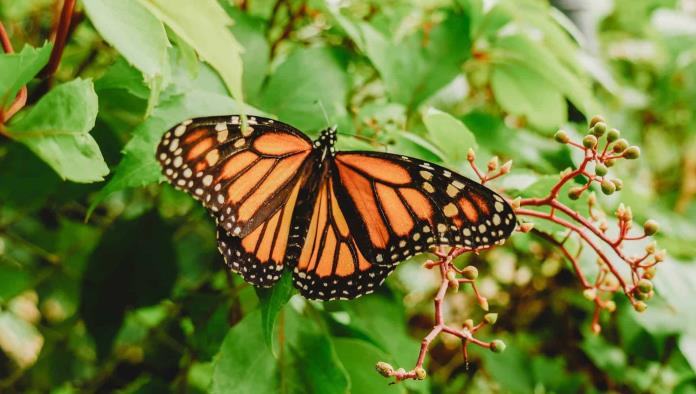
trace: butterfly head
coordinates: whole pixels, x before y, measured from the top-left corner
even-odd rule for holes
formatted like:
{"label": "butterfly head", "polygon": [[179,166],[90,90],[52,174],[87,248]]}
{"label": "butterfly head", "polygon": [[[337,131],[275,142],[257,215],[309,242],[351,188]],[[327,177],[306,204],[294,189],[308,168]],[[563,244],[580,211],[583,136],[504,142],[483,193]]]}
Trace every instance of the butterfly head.
{"label": "butterfly head", "polygon": [[314,141],[315,148],[324,152],[324,156],[327,153],[333,154],[335,152],[334,145],[336,141],[337,131],[337,126],[335,125],[322,130],[318,139]]}

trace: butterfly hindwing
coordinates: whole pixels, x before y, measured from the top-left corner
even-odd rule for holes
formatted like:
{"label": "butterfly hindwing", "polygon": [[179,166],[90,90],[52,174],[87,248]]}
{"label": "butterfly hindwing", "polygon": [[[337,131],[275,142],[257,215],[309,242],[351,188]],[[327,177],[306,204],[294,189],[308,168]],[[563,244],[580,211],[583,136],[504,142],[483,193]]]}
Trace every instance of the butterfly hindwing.
{"label": "butterfly hindwing", "polygon": [[297,208],[300,213],[294,222],[291,238],[291,248],[288,253],[289,259],[294,267],[293,280],[302,295],[307,298],[324,300],[337,299],[350,299],[374,291],[392,271],[395,266],[384,266],[371,263],[357,246],[354,230],[349,224],[346,214],[341,208],[336,195],[333,177],[323,175],[308,194],[315,197],[306,200]]}
{"label": "butterfly hindwing", "polygon": [[183,190],[202,202],[213,214],[220,226],[233,235],[246,236],[273,215],[286,200],[305,169],[305,160],[312,150],[311,141],[300,132],[285,124],[261,117],[249,117],[247,128],[243,127],[239,116],[201,118],[185,121],[165,133],[157,149],[157,156],[165,175],[174,186]]}

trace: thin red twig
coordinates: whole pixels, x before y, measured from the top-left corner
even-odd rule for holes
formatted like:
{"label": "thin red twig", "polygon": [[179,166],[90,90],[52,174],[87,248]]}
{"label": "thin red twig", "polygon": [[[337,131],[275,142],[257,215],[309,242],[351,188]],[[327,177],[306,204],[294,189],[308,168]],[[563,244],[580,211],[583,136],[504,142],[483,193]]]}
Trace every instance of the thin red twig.
{"label": "thin red twig", "polygon": [[59,21],[56,29],[54,46],[53,46],[48,65],[44,69],[42,72],[42,77],[49,78],[54,74],[57,69],[60,62],[67,39],[76,0],[64,0],[63,6],[61,12]]}

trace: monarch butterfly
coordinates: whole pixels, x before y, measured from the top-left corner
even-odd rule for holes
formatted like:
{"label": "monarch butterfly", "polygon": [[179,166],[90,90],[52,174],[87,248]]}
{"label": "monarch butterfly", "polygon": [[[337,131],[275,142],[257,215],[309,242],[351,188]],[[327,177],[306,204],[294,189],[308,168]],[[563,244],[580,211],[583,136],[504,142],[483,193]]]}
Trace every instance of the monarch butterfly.
{"label": "monarch butterfly", "polygon": [[399,262],[434,245],[462,246],[480,248],[504,242],[517,224],[511,207],[502,197],[482,185],[443,167],[407,156],[363,151],[336,152],[336,127],[326,128],[314,142],[292,126],[262,117],[248,117],[247,127],[242,127],[241,116],[233,115],[187,120],[166,132],[157,148],[157,157],[165,175],[174,186],[190,194],[207,208],[216,221],[218,247],[229,268],[254,286],[270,287],[279,279],[285,267],[293,268],[293,282],[303,296],[312,299],[351,299],[371,292],[383,282]]}

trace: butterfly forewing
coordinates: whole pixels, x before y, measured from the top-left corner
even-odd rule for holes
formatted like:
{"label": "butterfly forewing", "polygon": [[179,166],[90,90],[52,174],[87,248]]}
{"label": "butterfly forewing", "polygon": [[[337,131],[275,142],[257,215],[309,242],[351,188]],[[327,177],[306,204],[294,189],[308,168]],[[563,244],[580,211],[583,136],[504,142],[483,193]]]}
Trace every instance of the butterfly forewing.
{"label": "butterfly forewing", "polygon": [[265,118],[249,117],[247,127],[243,129],[240,116],[202,118],[186,121],[176,126],[166,133],[158,147],[157,156],[165,175],[174,186],[183,190],[202,202],[213,214],[221,227],[233,235],[246,236],[277,212],[281,205],[287,201],[291,191],[306,170],[305,160],[312,150],[311,140],[288,125]]}
{"label": "butterfly forewing", "polygon": [[340,152],[335,155],[336,180],[339,198],[346,211],[354,211],[358,213],[352,216],[359,245],[366,255],[377,264],[395,264],[434,245],[464,246],[474,249],[479,249],[503,242],[515,228],[515,218],[511,208],[502,197],[489,189],[461,175],[431,163],[408,157],[376,152]]}

